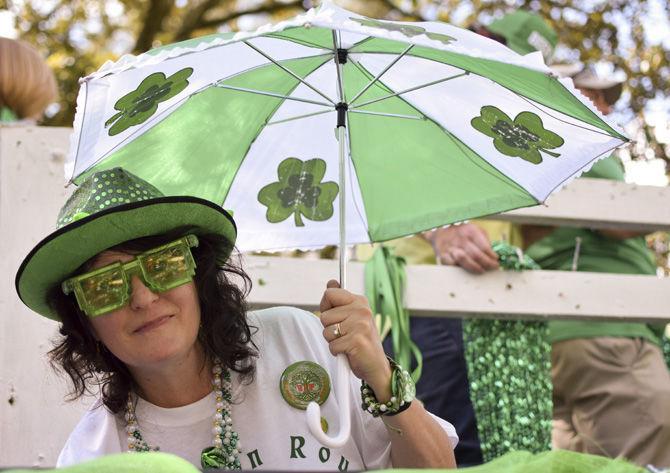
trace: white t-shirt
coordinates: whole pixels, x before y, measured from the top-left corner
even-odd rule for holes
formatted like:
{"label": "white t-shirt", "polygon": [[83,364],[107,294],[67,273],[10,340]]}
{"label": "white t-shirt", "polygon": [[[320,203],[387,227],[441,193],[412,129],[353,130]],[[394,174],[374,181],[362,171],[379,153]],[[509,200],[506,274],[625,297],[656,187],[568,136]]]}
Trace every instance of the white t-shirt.
{"label": "white t-shirt", "polygon": [[[293,407],[286,402],[280,393],[280,377],[288,366],[298,361],[309,360],[317,363],[327,371],[331,381],[331,392],[320,411],[329,424],[329,436],[339,432],[339,410],[334,387],[338,385],[336,358],[331,355],[322,334],[323,326],[314,314],[290,307],[277,307],[247,314],[249,324],[259,330],[252,336],[260,354],[257,360],[255,378],[251,384],[242,384],[234,372],[232,378],[233,403],[232,408],[233,429],[238,432],[241,446],[240,460],[243,469],[308,470],[351,470],[390,468],[390,439],[383,422],[358,408],[360,396],[360,381],[351,375],[351,437],[343,447],[334,450],[324,447],[311,435],[305,421],[305,411]],[[161,408],[140,399],[136,409],[139,428],[145,441],[153,446],[159,446],[161,451],[177,454],[200,468],[200,452],[213,444],[212,421],[215,408],[215,397],[211,394],[193,404],[173,409]],[[125,420],[122,413],[115,416],[98,402],[84,416],[71,434],[58,459],[58,466],[66,466],[104,455],[126,450]],[[459,439],[452,424],[435,417],[449,437],[453,448]]]}

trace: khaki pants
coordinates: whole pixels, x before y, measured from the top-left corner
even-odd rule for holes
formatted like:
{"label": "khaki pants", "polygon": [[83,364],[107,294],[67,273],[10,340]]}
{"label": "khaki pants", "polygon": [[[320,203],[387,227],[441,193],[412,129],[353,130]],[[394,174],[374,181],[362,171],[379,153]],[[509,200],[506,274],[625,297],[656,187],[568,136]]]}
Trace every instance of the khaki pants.
{"label": "khaki pants", "polygon": [[600,337],[587,339],[575,339],[554,343],[552,350],[552,368],[554,412],[552,439],[553,447],[611,457],[623,457],[640,465],[652,464],[661,467],[670,467],[670,376],[659,347],[643,339],[631,338]]}

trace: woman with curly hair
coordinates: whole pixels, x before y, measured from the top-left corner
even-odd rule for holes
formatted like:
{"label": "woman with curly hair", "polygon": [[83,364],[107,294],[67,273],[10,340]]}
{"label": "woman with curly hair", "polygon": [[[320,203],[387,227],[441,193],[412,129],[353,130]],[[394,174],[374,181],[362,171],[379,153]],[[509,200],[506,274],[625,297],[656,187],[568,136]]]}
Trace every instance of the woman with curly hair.
{"label": "woman with curly hair", "polygon": [[[21,300],[36,313],[60,321],[60,338],[50,353],[52,364],[68,376],[74,399],[99,388],[100,397],[75,428],[59,456],[59,467],[117,452],[159,450],[174,453],[203,468],[245,469],[356,470],[390,467],[454,467],[453,448],[458,440],[452,425],[426,412],[419,401],[412,402],[413,385],[405,370],[384,355],[367,301],[329,282],[322,299],[320,318],[295,308],[280,307],[250,312],[244,302],[251,282],[242,269],[231,261],[237,231],[232,216],[213,203],[196,197],[164,197],[155,187],[120,168],[93,174],[72,195],[58,215],[58,229],[39,243],[26,257],[17,274],[16,285]],[[351,437],[338,449],[324,447],[306,428],[304,409],[311,400],[321,404],[323,430],[337,429],[341,403],[329,387],[337,382],[336,354],[346,354],[354,374],[363,382],[350,384],[353,395],[362,394],[362,408],[351,409]]]}

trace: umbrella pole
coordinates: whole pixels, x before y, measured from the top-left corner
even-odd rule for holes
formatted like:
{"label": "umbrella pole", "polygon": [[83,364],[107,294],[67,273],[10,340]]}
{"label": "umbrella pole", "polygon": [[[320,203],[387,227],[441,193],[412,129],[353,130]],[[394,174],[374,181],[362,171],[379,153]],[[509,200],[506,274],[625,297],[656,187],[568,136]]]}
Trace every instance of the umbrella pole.
{"label": "umbrella pole", "polygon": [[339,149],[339,185],[340,189],[339,210],[339,229],[340,233],[339,246],[339,279],[340,287],[346,289],[346,260],[347,256],[346,237],[345,199],[345,159],[346,155],[345,148],[345,126],[338,125],[337,130]]}
{"label": "umbrella pole", "polygon": [[[348,106],[345,101],[343,84],[342,65],[347,62],[347,51],[337,47],[338,43],[337,33],[333,31],[333,44],[335,48],[335,60],[337,75],[339,103],[334,106],[337,112],[337,134],[339,153],[339,237],[339,282],[341,288],[346,288],[346,223],[345,208],[346,194],[345,190],[346,130],[346,121]],[[311,433],[322,445],[332,448],[338,448],[344,445],[350,438],[351,424],[351,415],[350,382],[351,372],[347,356],[341,353],[337,357],[337,385],[335,386],[336,396],[339,406],[339,432],[332,438],[322,431],[320,406],[315,402],[309,403],[306,410],[307,423]]]}
{"label": "umbrella pole", "polygon": [[[351,414],[350,382],[351,372],[346,354],[338,354],[337,359],[337,377],[338,383],[335,387],[339,410],[339,433],[334,437],[327,436],[322,429],[320,406],[315,402],[310,402],[307,407],[306,414],[308,427],[313,436],[323,445],[332,448],[340,448],[350,439],[351,423]],[[346,288],[346,229],[345,206],[346,194],[345,190],[346,130],[346,116],[348,108],[347,103],[341,102],[336,105],[337,115],[337,132],[339,151],[339,228],[340,232],[339,251],[340,288]],[[340,68],[342,63],[338,62],[338,79],[341,79]]]}

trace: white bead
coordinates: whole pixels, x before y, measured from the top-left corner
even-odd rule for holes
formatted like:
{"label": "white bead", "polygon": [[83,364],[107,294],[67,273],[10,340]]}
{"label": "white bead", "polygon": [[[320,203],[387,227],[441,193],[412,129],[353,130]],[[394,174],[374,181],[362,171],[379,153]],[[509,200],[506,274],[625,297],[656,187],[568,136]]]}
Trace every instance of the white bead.
{"label": "white bead", "polygon": [[217,412],[214,417],[216,421],[220,422],[223,418],[223,414],[219,412]]}
{"label": "white bead", "polygon": [[224,407],[224,403],[222,402],[217,402],[216,404],[216,408],[219,409],[223,409]]}
{"label": "white bead", "polygon": [[227,416],[226,415],[225,420],[227,424],[232,425],[232,418],[229,416]]}
{"label": "white bead", "polygon": [[221,427],[217,425],[212,429],[212,433],[216,435],[220,435],[222,431]]}
{"label": "white bead", "polygon": [[236,448],[241,452],[242,450],[241,443],[242,442],[238,440],[236,446]]}
{"label": "white bead", "polygon": [[396,397],[394,396],[392,396],[390,400],[391,403],[395,403],[396,401]]}
{"label": "white bead", "polygon": [[224,435],[225,438],[228,439],[231,437],[231,433],[230,431],[226,431]]}
{"label": "white bead", "polygon": [[229,462],[233,463],[235,461],[235,457],[233,456],[229,456],[229,459],[228,457]]}
{"label": "white bead", "polygon": [[230,443],[230,439],[226,437],[222,441],[224,445],[229,445]]}
{"label": "white bead", "polygon": [[212,369],[213,373],[218,374],[222,373],[222,368],[219,364],[215,364]]}
{"label": "white bead", "polygon": [[379,406],[379,410],[382,412],[385,412],[387,409],[386,405],[382,404]]}
{"label": "white bead", "polygon": [[221,448],[223,443],[220,437],[217,436],[214,440],[214,445],[217,447]]}
{"label": "white bead", "polygon": [[240,453],[239,452],[237,449],[233,449],[232,452],[233,455],[236,456]]}
{"label": "white bead", "polygon": [[126,412],[125,415],[125,420],[129,423],[133,421],[134,419],[134,415],[130,412]]}

